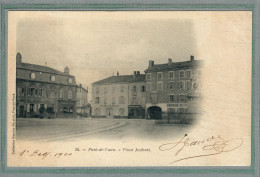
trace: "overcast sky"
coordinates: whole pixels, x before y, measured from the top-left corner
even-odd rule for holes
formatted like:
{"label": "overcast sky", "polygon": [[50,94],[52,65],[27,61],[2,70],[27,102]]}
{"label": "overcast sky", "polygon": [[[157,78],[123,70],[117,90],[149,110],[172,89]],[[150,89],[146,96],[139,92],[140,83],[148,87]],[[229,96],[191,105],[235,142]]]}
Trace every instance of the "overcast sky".
{"label": "overcast sky", "polygon": [[36,12],[30,12],[17,12],[10,15],[16,24],[16,52],[20,52],[22,55],[23,62],[44,65],[46,61],[48,66],[61,71],[67,66],[70,68],[70,74],[74,75],[78,84],[82,83],[84,87],[91,89],[91,83],[110,76],[118,71],[121,75],[130,74],[134,71],[141,71],[141,74],[148,66],[148,61],[153,59],[156,63],[166,63],[169,57],[173,59],[173,62],[189,60],[190,55],[194,55],[196,59],[206,59],[211,57],[215,47],[214,45],[219,42],[232,43],[238,42],[237,39],[227,38],[226,35],[232,35],[234,29],[238,29],[242,26],[248,25],[248,19],[244,24],[242,19],[252,17],[243,15],[242,18],[235,12],[226,13],[216,12],[96,12],[90,11],[86,12],[71,12],[67,11],[61,12],[56,11]]}

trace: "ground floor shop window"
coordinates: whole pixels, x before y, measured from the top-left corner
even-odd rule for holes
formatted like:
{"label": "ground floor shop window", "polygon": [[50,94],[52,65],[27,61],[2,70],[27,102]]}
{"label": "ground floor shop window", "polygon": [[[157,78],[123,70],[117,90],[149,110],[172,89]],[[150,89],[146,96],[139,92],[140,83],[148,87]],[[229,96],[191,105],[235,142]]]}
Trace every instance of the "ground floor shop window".
{"label": "ground floor shop window", "polygon": [[73,113],[74,111],[74,107],[72,106],[63,106],[60,110],[61,113]]}
{"label": "ground floor shop window", "polygon": [[29,112],[34,112],[34,104],[30,104],[30,107]]}

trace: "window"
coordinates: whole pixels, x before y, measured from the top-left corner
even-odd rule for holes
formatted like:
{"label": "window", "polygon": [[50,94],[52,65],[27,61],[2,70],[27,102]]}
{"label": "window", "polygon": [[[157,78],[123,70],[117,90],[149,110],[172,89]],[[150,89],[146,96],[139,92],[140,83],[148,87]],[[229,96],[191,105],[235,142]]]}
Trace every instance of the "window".
{"label": "window", "polygon": [[189,81],[185,81],[186,89],[190,90],[191,88],[191,82]]}
{"label": "window", "polygon": [[151,91],[151,83],[147,83],[146,85],[146,89],[147,91]]}
{"label": "window", "polygon": [[17,95],[20,96],[24,96],[25,89],[20,87],[18,87],[17,90]]}
{"label": "window", "polygon": [[120,89],[121,92],[124,92],[124,86],[121,86]]}
{"label": "window", "polygon": [[99,87],[96,87],[96,92],[98,95],[99,91]]}
{"label": "window", "polygon": [[71,84],[72,84],[72,78],[69,78],[68,82]]}
{"label": "window", "polygon": [[35,91],[35,95],[33,96],[37,97],[38,95],[38,89],[36,87]]}
{"label": "window", "polygon": [[141,92],[145,92],[145,86],[141,86]]}
{"label": "window", "polygon": [[73,108],[74,110],[73,106],[70,106],[69,112],[72,113],[73,113]]}
{"label": "window", "polygon": [[112,104],[115,104],[115,97],[112,97]]}
{"label": "window", "polygon": [[96,97],[95,99],[95,103],[98,104],[99,104],[99,97]]}
{"label": "window", "polygon": [[35,73],[31,73],[30,77],[32,78],[30,79],[35,79]]}
{"label": "window", "polygon": [[107,104],[107,98],[104,98],[104,104]]}
{"label": "window", "polygon": [[133,86],[133,92],[136,92],[137,91],[136,86]]}
{"label": "window", "polygon": [[191,77],[191,70],[187,70],[186,73],[186,77],[189,77],[187,78]]}
{"label": "window", "polygon": [[68,93],[68,99],[72,99],[72,90],[69,90]]}
{"label": "window", "polygon": [[169,102],[174,102],[174,95],[169,95]]}
{"label": "window", "polygon": [[60,98],[64,98],[64,91],[62,87],[60,90],[60,95],[59,96]]}
{"label": "window", "polygon": [[151,80],[151,73],[147,73],[149,74],[146,74],[146,80]]}
{"label": "window", "polygon": [[69,111],[66,105],[65,108],[64,106],[62,110],[61,108],[61,113],[63,110],[63,113],[68,113]]}
{"label": "window", "polygon": [[173,90],[175,87],[175,83],[174,82],[170,82],[169,85],[169,90]]}
{"label": "window", "polygon": [[173,79],[174,77],[174,73],[175,72],[171,71],[169,73],[169,79]]}
{"label": "window", "polygon": [[179,95],[179,101],[182,102],[186,102],[186,95]]}
{"label": "window", "polygon": [[132,100],[132,104],[134,105],[137,105],[137,100],[135,96]]}
{"label": "window", "polygon": [[180,90],[184,89],[184,85],[183,81],[179,81],[181,82],[178,82],[178,89]]}
{"label": "window", "polygon": [[51,81],[55,81],[55,76],[51,76],[50,80],[51,78]]}
{"label": "window", "polygon": [[49,97],[49,90],[46,90],[46,97]]}
{"label": "window", "polygon": [[44,89],[39,89],[39,97],[45,96],[43,95],[44,93]]}
{"label": "window", "polygon": [[50,90],[50,96],[51,98],[55,98],[56,96],[56,91],[54,90]]}
{"label": "window", "polygon": [[158,82],[157,85],[157,90],[163,90],[163,83],[162,82]]}
{"label": "window", "polygon": [[120,116],[124,116],[125,109],[124,108],[120,108],[119,111]]}
{"label": "window", "polygon": [[29,88],[28,91],[28,96],[33,96],[35,88]]}
{"label": "window", "polygon": [[106,94],[108,92],[108,88],[106,87],[104,87],[104,93]]}
{"label": "window", "polygon": [[160,72],[158,72],[157,75],[157,79],[162,79],[163,77],[162,73]]}
{"label": "window", "polygon": [[30,109],[29,110],[30,112],[34,112],[35,108],[35,105],[34,104],[30,104]]}
{"label": "window", "polygon": [[157,100],[158,96],[157,93],[151,93],[150,97],[151,95],[151,103],[153,104],[157,104]]}
{"label": "window", "polygon": [[184,78],[185,77],[184,74],[185,74],[184,71],[179,71],[179,76],[180,78]]}
{"label": "window", "polygon": [[125,98],[122,96],[120,96],[119,99],[119,104],[124,104],[125,102]]}

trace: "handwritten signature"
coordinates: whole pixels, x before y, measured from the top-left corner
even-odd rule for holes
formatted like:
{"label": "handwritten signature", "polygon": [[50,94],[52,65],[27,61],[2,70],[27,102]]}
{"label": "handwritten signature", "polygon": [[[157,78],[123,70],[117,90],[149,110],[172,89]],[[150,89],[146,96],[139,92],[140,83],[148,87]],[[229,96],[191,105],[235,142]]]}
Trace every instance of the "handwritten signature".
{"label": "handwritten signature", "polygon": [[201,147],[201,150],[205,152],[204,153],[197,155],[180,158],[171,162],[170,164],[171,164],[184,160],[195,158],[217,155],[225,152],[229,152],[234,150],[238,148],[243,145],[243,140],[242,138],[238,138],[230,139],[226,140],[219,136],[212,136],[205,139],[199,140],[191,141],[187,134],[185,134],[179,141],[170,143],[166,143],[159,146],[159,150],[162,151],[174,151],[176,158],[185,148],[192,147]]}

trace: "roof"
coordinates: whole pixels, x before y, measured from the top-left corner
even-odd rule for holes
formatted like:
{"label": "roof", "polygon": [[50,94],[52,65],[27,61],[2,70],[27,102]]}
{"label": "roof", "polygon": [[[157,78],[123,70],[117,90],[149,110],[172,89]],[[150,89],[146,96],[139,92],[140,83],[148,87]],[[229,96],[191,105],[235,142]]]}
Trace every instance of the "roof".
{"label": "roof", "polygon": [[150,72],[161,71],[165,71],[174,69],[189,68],[197,66],[202,66],[200,65],[204,62],[201,60],[195,60],[191,61],[177,62],[173,62],[173,63],[169,65],[168,63],[164,64],[157,64],[155,65],[151,68],[146,69],[144,72]]}
{"label": "roof", "polygon": [[[16,65],[17,69],[16,76],[17,79],[21,79],[30,81],[43,82],[47,82],[51,83],[67,85],[76,86],[75,76],[67,74],[52,68],[45,66],[38,65],[26,63],[21,63]],[[31,73],[29,72],[34,71],[36,75],[36,76],[34,79],[26,72]],[[49,76],[50,76],[53,75],[57,76],[55,79],[55,81],[51,81]],[[69,83],[69,78],[71,78],[72,79],[72,83]]]}
{"label": "roof", "polygon": [[96,82],[92,83],[93,84],[102,84],[117,83],[123,83],[138,82],[144,82],[145,80],[145,74],[141,74],[139,75],[134,78],[134,76],[132,75],[126,75],[116,76],[112,76]]}
{"label": "roof", "polygon": [[54,74],[63,75],[72,76],[70,75],[65,73],[49,67],[40,65],[25,63],[20,63],[22,64],[18,64],[16,67],[20,69],[32,70],[34,71],[45,72]]}

